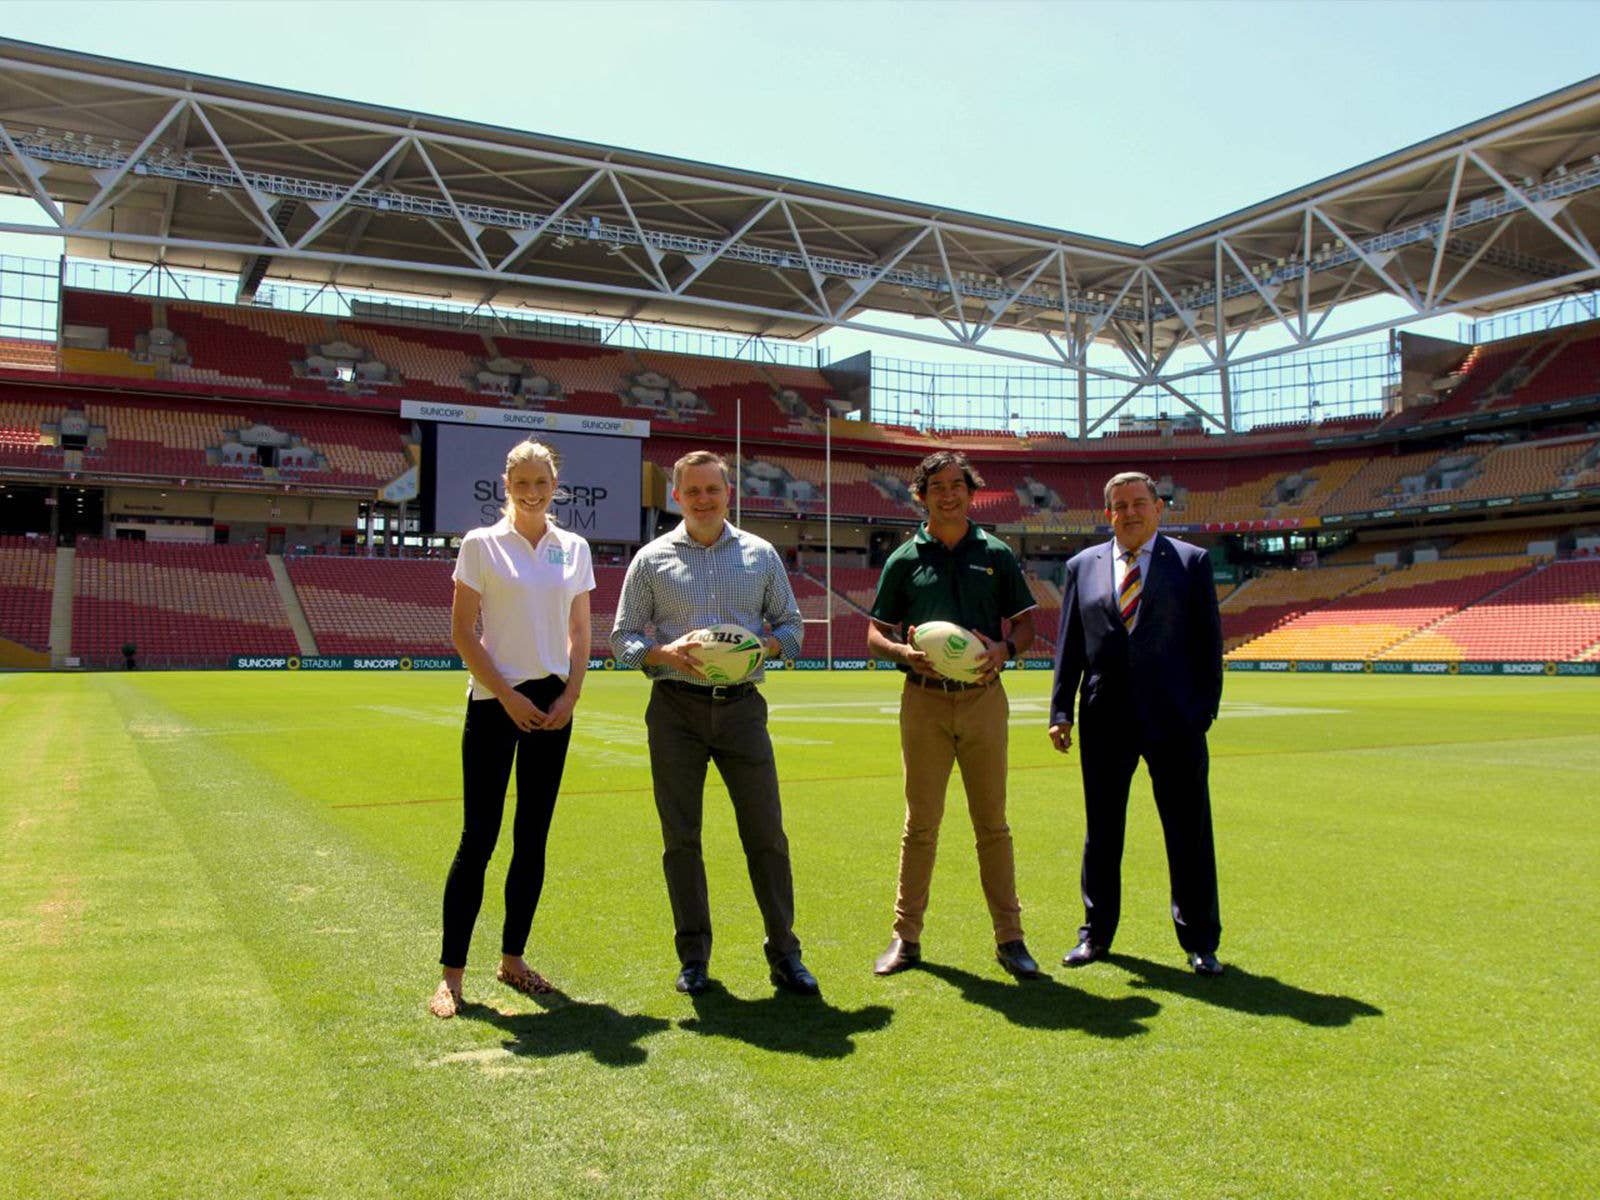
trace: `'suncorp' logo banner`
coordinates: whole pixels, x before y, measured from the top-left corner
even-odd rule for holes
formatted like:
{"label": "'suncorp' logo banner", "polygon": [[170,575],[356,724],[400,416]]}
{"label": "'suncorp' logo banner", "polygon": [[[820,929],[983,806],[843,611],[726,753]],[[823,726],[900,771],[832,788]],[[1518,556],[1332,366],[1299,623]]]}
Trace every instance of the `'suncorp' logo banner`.
{"label": "'suncorp' logo banner", "polygon": [[235,656],[229,661],[232,669],[249,670],[284,670],[296,672],[342,670],[391,670],[452,671],[465,669],[462,660],[455,656],[413,656],[402,655],[390,657],[321,656]]}
{"label": "'suncorp' logo banner", "polygon": [[1600,678],[1600,662],[1520,662],[1456,660],[1444,661],[1335,660],[1241,660],[1224,662],[1227,671],[1242,672],[1253,671],[1287,673],[1357,673],[1395,675],[1404,674],[1433,676],[1490,675],[1590,677]]}
{"label": "'suncorp' logo banner", "polygon": [[647,439],[650,432],[650,421],[633,418],[612,418],[516,409],[497,408],[404,400],[401,405],[401,415],[404,419],[514,428],[593,433]]}

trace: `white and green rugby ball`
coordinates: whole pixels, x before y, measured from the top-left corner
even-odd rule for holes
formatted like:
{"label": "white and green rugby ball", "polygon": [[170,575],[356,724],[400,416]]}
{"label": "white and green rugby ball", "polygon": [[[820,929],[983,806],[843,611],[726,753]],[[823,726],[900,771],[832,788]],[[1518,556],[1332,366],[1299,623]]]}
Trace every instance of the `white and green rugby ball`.
{"label": "white and green rugby ball", "polygon": [[765,655],[761,639],[738,624],[725,623],[698,630],[692,635],[698,646],[695,652],[700,664],[700,670],[706,679],[715,684],[732,684],[744,680],[760,666]]}
{"label": "white and green rugby ball", "polygon": [[986,649],[978,635],[954,623],[945,621],[930,621],[914,627],[910,643],[927,655],[931,666],[940,674],[949,679],[962,682],[975,682],[985,671],[981,658]]}

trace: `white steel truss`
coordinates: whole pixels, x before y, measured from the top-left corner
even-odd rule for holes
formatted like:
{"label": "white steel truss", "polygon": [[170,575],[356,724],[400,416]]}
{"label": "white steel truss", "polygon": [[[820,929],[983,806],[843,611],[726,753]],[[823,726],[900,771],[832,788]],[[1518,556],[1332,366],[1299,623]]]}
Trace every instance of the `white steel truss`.
{"label": "white steel truss", "polygon": [[[1081,398],[1079,430],[1085,437],[1150,388],[1230,432],[1229,367],[1446,314],[1482,313],[1592,287],[1600,275],[1600,79],[1586,83],[1197,230],[1140,247],[770,177],[122,64],[0,42],[0,184],[39,203],[38,221],[0,223],[3,231],[58,234],[72,247],[126,259],[237,271],[243,302],[266,277],[345,284],[795,337],[836,327],[955,347],[1078,373],[1118,382],[1124,398],[1091,420]],[[1334,312],[1377,295],[1397,301],[1399,310],[1354,329],[1329,325]],[[1187,396],[1184,382],[1212,372],[1220,378],[1220,409]],[[882,323],[883,312],[928,318],[926,331]]]}

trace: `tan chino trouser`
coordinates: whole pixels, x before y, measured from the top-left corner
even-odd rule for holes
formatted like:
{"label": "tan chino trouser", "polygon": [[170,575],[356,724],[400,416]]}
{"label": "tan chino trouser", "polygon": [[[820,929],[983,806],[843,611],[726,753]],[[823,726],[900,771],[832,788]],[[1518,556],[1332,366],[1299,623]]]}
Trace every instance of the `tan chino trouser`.
{"label": "tan chino trouser", "polygon": [[899,713],[907,813],[902,839],[894,935],[905,941],[920,942],[952,765],[959,765],[975,836],[980,879],[999,944],[1023,937],[1016,889],[1013,844],[1006,818],[1007,754],[1009,703],[1000,683],[951,693],[906,681]]}

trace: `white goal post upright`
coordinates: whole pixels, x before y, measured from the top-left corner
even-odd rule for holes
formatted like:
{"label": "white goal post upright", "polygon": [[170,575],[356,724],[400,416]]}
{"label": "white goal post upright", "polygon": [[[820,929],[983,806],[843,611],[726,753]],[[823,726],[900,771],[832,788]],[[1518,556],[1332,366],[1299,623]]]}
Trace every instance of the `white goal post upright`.
{"label": "white goal post upright", "polygon": [[834,656],[833,641],[833,604],[832,569],[833,565],[832,528],[833,510],[832,499],[831,456],[831,427],[832,413],[824,409],[825,447],[825,471],[824,478],[825,500],[825,608],[826,635],[825,644],[828,670],[832,669]]}

